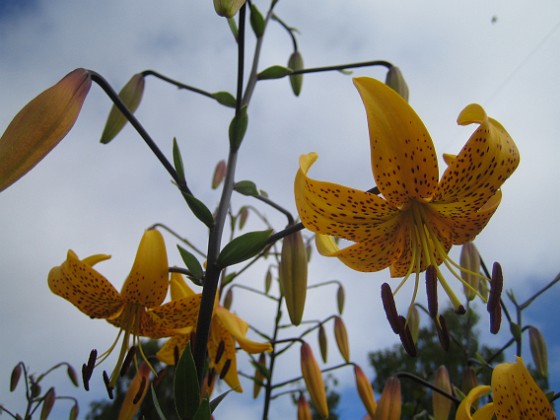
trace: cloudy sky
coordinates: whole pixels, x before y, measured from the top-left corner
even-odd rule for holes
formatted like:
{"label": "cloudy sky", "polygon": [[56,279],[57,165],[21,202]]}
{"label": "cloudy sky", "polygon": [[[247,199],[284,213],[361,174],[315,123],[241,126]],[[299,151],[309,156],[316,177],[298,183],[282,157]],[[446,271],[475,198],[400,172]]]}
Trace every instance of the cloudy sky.
{"label": "cloudy sky", "polygon": [[[466,104],[478,102],[507,128],[521,151],[521,165],[504,187],[502,205],[476,242],[486,262],[501,261],[507,286],[523,302],[558,273],[558,187],[560,147],[560,83],[558,79],[560,32],[560,5],[552,0],[529,2],[518,0],[451,2],[440,0],[384,2],[308,0],[304,2],[282,0],[275,11],[285,22],[299,29],[298,43],[307,67],[380,59],[392,61],[402,69],[411,90],[410,101],[431,132],[438,155],[458,152],[473,128],[456,126],[455,119]],[[80,256],[105,252],[114,256],[98,268],[119,287],[129,271],[142,230],[156,222],[165,223],[205,248],[205,231],[188,212],[167,175],[129,126],[115,142],[105,146],[97,142],[111,103],[94,84],[72,133],[33,171],[0,195],[0,227],[2,231],[0,315],[2,337],[0,365],[0,402],[10,407],[21,406],[21,394],[10,394],[7,387],[10,370],[21,359],[36,373],[64,360],[79,368],[93,347],[106,349],[117,331],[103,321],[93,321],[48,290],[46,279],[50,268],[61,263],[70,247]],[[60,0],[4,0],[0,5],[0,132],[26,102],[78,66],[98,71],[118,90],[133,74],[149,68],[208,91],[235,90],[236,51],[226,22],[215,15],[211,1],[99,0],[95,2]],[[292,189],[299,154],[315,151],[320,155],[312,176],[366,190],[372,186],[367,125],[362,103],[348,76],[337,73],[306,75],[301,96],[295,99],[286,80],[259,82],[251,105],[249,129],[240,155],[237,179],[252,179],[276,201],[295,213]],[[233,112],[203,97],[180,91],[150,77],[138,116],[166,154],[170,154],[173,136],[179,141],[192,190],[212,208],[220,196],[209,188],[214,164],[227,156],[227,128]],[[310,283],[333,279],[343,281],[347,296],[346,320],[353,358],[372,377],[366,354],[395,342],[380,305],[379,285],[388,279],[388,271],[359,275],[334,260],[314,257]],[[549,355],[559,353],[557,287],[524,314],[524,321],[540,327],[549,340]],[[292,43],[283,28],[270,24],[259,68],[287,63]],[[263,330],[271,327],[273,315],[267,301],[239,291],[233,306],[240,315]],[[309,291],[306,319],[321,319],[335,311],[335,287]],[[229,396],[220,411],[228,418],[257,418],[262,404],[252,402],[249,394]],[[349,368],[340,372],[340,391],[344,392],[342,419],[351,419],[362,414],[352,410],[353,374]],[[256,204],[279,231],[286,221],[270,209],[236,195],[233,205]],[[90,393],[79,395],[83,414],[89,401],[106,395],[101,379],[95,376]],[[297,375],[298,351],[284,365],[278,380]],[[271,419],[294,416],[294,407],[279,399]],[[253,270],[241,282],[261,288],[265,272]],[[384,79],[383,68],[357,70],[354,74]],[[559,391],[560,363],[551,359],[552,382]],[[411,293],[409,286],[396,301],[404,311]],[[497,346],[509,338],[505,330],[496,337],[483,337]],[[171,263],[180,264],[172,238],[168,236]],[[340,363],[333,341],[329,363]],[[251,54],[255,43],[249,38],[247,53]],[[263,11],[269,2],[255,1]],[[61,386],[60,392],[77,393]],[[61,413],[70,409],[60,402]],[[63,382],[63,373],[52,379]]]}

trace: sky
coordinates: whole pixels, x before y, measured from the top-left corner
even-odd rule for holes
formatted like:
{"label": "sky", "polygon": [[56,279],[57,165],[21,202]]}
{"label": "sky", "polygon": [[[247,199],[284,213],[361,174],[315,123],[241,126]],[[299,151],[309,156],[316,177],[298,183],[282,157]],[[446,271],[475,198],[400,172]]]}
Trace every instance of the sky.
{"label": "sky", "polygon": [[[514,137],[521,154],[521,165],[504,186],[502,203],[485,230],[477,237],[476,244],[486,262],[499,261],[503,266],[506,289],[513,289],[521,302],[553,279],[559,270],[557,244],[560,227],[557,222],[560,143],[560,83],[558,79],[560,32],[560,5],[552,0],[529,3],[520,0],[449,2],[441,0],[382,2],[355,0],[340,2],[281,0],[276,9],[277,16],[298,30],[298,44],[307,68],[379,59],[399,65],[410,87],[410,101],[432,135],[437,153],[457,153],[473,131],[473,126],[458,127],[455,120],[467,103],[478,102]],[[61,263],[70,247],[81,257],[97,253],[109,253],[114,257],[98,269],[119,288],[129,271],[143,230],[154,223],[165,223],[204,248],[206,231],[188,212],[168,176],[130,126],[109,146],[98,142],[111,103],[94,84],[72,131],[36,168],[0,195],[0,226],[3,242],[0,258],[0,325],[2,336],[0,367],[0,403],[13,408],[21,405],[21,390],[12,395],[7,388],[10,371],[21,360],[37,374],[61,360],[80,368],[92,348],[106,349],[118,332],[103,320],[92,320],[47,289],[47,274],[52,267]],[[145,0],[78,2],[63,0],[33,0],[0,4],[0,131],[31,98],[80,66],[101,73],[117,90],[135,73],[149,68],[207,91],[235,91],[236,51],[226,21],[216,16],[211,1],[173,0],[158,3]],[[293,183],[300,154],[315,151],[320,155],[311,176],[365,190],[373,187],[365,111],[349,76],[334,72],[305,76],[301,97],[293,97],[287,80],[259,82],[249,112],[249,128],[240,153],[237,180],[250,179],[294,214]],[[174,136],[182,150],[189,183],[195,194],[214,209],[220,193],[209,189],[215,163],[227,157],[227,130],[233,112],[201,96],[179,90],[150,77],[137,116],[169,157]],[[380,284],[390,280],[388,270],[377,273],[356,273],[335,260],[314,255],[310,269],[310,284],[333,279],[343,282],[348,300],[343,316],[350,337],[351,358],[373,377],[366,354],[397,342],[388,325],[380,303]],[[560,342],[556,328],[560,318],[557,286],[524,313],[524,322],[540,327],[548,340],[552,383],[560,390],[560,363],[552,357],[560,351]],[[273,313],[267,301],[237,289],[233,308],[243,318],[264,331],[272,325]],[[290,37],[274,22],[268,29],[259,68],[285,64],[292,50]],[[255,403],[249,393],[227,397],[215,418],[259,418],[262,400]],[[335,286],[309,290],[305,319],[320,319],[336,312]],[[360,418],[364,411],[356,404],[352,370],[338,371],[342,419]],[[106,396],[100,375],[92,378],[92,390],[87,394],[67,386],[63,371],[52,376],[60,392],[79,396],[83,415],[90,401]],[[279,231],[286,221],[273,210],[242,196],[234,196],[233,206],[256,205]],[[278,381],[298,375],[299,354],[296,350],[281,366]],[[270,420],[295,415],[295,409],[287,399],[278,399]],[[265,273],[262,266],[243,277],[243,284],[262,288]],[[489,336],[483,311],[482,338],[496,347],[508,339],[507,327],[498,336]],[[170,264],[181,264],[173,238],[166,234]],[[400,311],[407,307],[412,291],[412,283],[396,296]],[[384,79],[384,68],[366,68],[352,74]],[[341,362],[329,327],[331,366]],[[240,369],[250,374],[252,370],[240,354]],[[249,37],[246,53],[251,56],[255,42]],[[70,407],[58,401],[57,409],[66,414]],[[268,1],[255,1],[264,12]],[[263,229],[254,217],[250,227]],[[458,259],[458,248],[451,253]]]}

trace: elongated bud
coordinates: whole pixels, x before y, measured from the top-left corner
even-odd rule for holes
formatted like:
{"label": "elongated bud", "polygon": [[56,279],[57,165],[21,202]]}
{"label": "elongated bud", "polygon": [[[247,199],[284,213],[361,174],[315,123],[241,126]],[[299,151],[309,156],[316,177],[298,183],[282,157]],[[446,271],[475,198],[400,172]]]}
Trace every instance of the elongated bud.
{"label": "elongated bud", "polygon": [[[434,420],[448,420],[452,402],[450,399],[436,391],[432,391],[432,396],[433,414]],[[452,395],[452,387],[447,368],[442,365],[436,370],[435,374],[434,385],[438,388]]]}
{"label": "elongated bud", "polygon": [[348,339],[347,330],[343,321],[340,317],[336,316],[334,319],[334,333],[337,345],[340,353],[343,358],[346,362],[350,362],[350,352]]}
{"label": "elongated bud", "polygon": [[76,372],[72,366],[68,365],[67,368],[67,374],[73,385],[77,387],[79,386],[78,377]]}
{"label": "elongated bud", "polygon": [[262,387],[262,383],[265,378],[264,373],[263,375],[262,369],[266,369],[266,358],[265,353],[260,353],[258,361],[258,365],[255,369],[255,379],[256,379],[253,383],[253,397],[255,400],[258,396]]}
{"label": "elongated bud", "polygon": [[328,408],[326,392],[320,368],[314,356],[311,348],[306,342],[302,343],[300,355],[301,357],[301,369],[303,378],[312,401],[316,409],[324,418],[328,417]]}
{"label": "elongated bud", "polygon": [[264,289],[266,294],[268,294],[270,291],[271,286],[272,282],[272,273],[270,269],[271,268],[269,268],[266,273],[265,278],[265,285]]}
{"label": "elongated bud", "polygon": [[232,18],[246,1],[247,0],[214,0],[214,5],[216,13],[220,16],[228,18]]}
{"label": "elongated bud", "polygon": [[55,390],[52,386],[47,392],[45,395],[40,415],[40,419],[42,420],[46,420],[50,414],[56,400],[56,394]]}
{"label": "elongated bud", "polygon": [[467,300],[471,301],[476,297],[479,286],[480,277],[474,274],[479,274],[480,270],[480,257],[475,245],[471,242],[467,242],[461,247],[460,261],[460,265],[470,272],[461,271],[461,276],[465,283],[469,285],[470,287],[463,285],[465,295]]}
{"label": "elongated bud", "polygon": [[467,366],[463,371],[462,380],[461,390],[466,396],[470,391],[470,390],[477,386],[478,382],[475,370],[471,366]]}
{"label": "elongated bud", "polygon": [[408,103],[409,97],[409,90],[406,82],[399,68],[393,65],[389,70],[387,74],[385,83],[394,90],[401,95]]}
{"label": "elongated bud", "polygon": [[225,177],[227,170],[227,166],[225,161],[224,160],[220,160],[216,166],[214,172],[211,185],[212,189],[215,189],[221,184]]}
{"label": "elongated bud", "polygon": [[487,280],[483,279],[479,282],[478,289],[480,295],[484,301],[487,301],[489,296],[489,284]]}
{"label": "elongated bud", "polygon": [[141,363],[129,386],[123,402],[121,406],[118,419],[121,420],[132,420],[140,408],[149,388],[150,388],[149,383],[150,367],[145,363]]}
{"label": "elongated bud", "polygon": [[14,368],[12,371],[10,381],[10,391],[13,392],[16,388],[19,382],[20,376],[21,378],[22,368],[22,364],[18,363]]}
{"label": "elongated bud", "polygon": [[87,70],[79,68],[73,71],[67,75],[55,85],[41,93],[26,105],[13,119],[0,139],[0,191],[4,190],[24,175],[45,157],[68,133],[76,121],[82,106],[91,86],[91,79]]}
{"label": "elongated bud", "polygon": [[309,405],[305,397],[302,392],[299,397],[297,407],[297,420],[312,420],[311,410]]}
{"label": "elongated bud", "polygon": [[229,288],[226,293],[223,303],[223,307],[229,310],[231,307],[233,299],[233,293],[231,288]]}
{"label": "elongated bud", "polygon": [[72,407],[69,414],[69,420],[75,420],[78,418],[79,412],[79,406],[77,403],[72,406]]}
{"label": "elongated bud", "polygon": [[345,301],[345,291],[342,285],[339,285],[337,292],[337,307],[339,315],[342,315],[344,309]]}
{"label": "elongated bud", "polygon": [[401,416],[402,403],[401,396],[400,381],[395,377],[390,377],[385,384],[381,397],[378,403],[375,418],[377,420],[400,420]]}
{"label": "elongated bud", "polygon": [[534,363],[538,373],[542,376],[546,378],[548,377],[548,356],[547,347],[545,339],[540,330],[534,327],[529,327],[530,346],[531,352]]}
{"label": "elongated bud", "polygon": [[[290,55],[288,62],[288,67],[295,71],[304,69],[304,64],[302,56],[300,52],[297,50]],[[294,75],[290,75],[290,82],[292,89],[293,93],[297,96],[299,96],[302,87],[303,79],[303,74],[298,74]]]}
{"label": "elongated bud", "polygon": [[293,325],[299,325],[302,319],[305,305],[307,288],[307,271],[308,267],[305,246],[301,232],[299,231],[287,236],[283,239],[281,258],[279,266],[279,274],[282,290],[290,318]]}
{"label": "elongated bud", "polygon": [[[118,95],[121,100],[126,106],[131,113],[135,112],[139,105],[143,96],[145,81],[143,74],[139,73],[132,76],[132,77],[121,90]],[[120,132],[127,122],[127,120],[123,113],[114,105],[113,105],[109,113],[100,141],[101,143],[106,144],[116,137],[116,135]]]}
{"label": "elongated bud", "polygon": [[239,220],[239,229],[243,229],[247,221],[249,214],[249,209],[245,206],[240,209]]}
{"label": "elongated bud", "polygon": [[358,365],[354,365],[354,370],[356,385],[360,398],[370,417],[374,420],[377,406],[374,395],[373,390],[371,383],[363,371]]}
{"label": "elongated bud", "polygon": [[412,306],[410,310],[407,323],[409,328],[412,339],[414,343],[417,343],[419,333],[420,321],[420,317],[419,312],[416,306]]}
{"label": "elongated bud", "polygon": [[318,340],[321,356],[323,363],[327,363],[328,349],[328,342],[325,329],[323,325],[324,324],[320,324],[318,330]]}

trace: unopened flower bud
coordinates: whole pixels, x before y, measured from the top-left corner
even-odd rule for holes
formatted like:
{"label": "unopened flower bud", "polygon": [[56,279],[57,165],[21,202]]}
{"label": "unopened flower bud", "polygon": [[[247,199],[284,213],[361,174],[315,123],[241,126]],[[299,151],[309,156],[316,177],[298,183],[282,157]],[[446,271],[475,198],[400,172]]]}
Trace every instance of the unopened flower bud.
{"label": "unopened flower bud", "polygon": [[297,420],[312,420],[311,410],[309,405],[304,395],[300,394],[298,401],[297,408]]}
{"label": "unopened flower bud", "polygon": [[268,294],[270,290],[272,282],[272,273],[269,267],[265,276],[265,293]]}
{"label": "unopened flower bud", "polygon": [[305,246],[301,232],[298,231],[287,236],[283,239],[281,258],[279,266],[279,274],[282,291],[291,321],[293,325],[299,325],[302,319],[305,305],[307,288],[307,271],[308,267]]}
{"label": "unopened flower bud", "polygon": [[461,266],[469,272],[461,271],[461,276],[465,283],[469,285],[470,287],[463,285],[467,300],[471,301],[476,297],[479,286],[480,277],[478,275],[480,271],[480,257],[475,245],[471,242],[467,242],[461,247],[460,262]]}
{"label": "unopened flower bud", "polygon": [[[121,100],[126,106],[131,113],[135,112],[139,105],[143,96],[145,82],[144,75],[139,73],[132,76],[132,77],[121,90],[118,95]],[[127,122],[127,120],[123,113],[114,105],[113,105],[110,111],[103,131],[101,137],[100,142],[106,144],[116,137],[116,135],[120,132]]]}
{"label": "unopened flower bud", "polygon": [[343,358],[346,362],[350,362],[350,351],[349,347],[347,331],[344,323],[342,319],[337,315],[334,319],[334,333],[337,345],[340,353]]}
{"label": "unopened flower bud", "polygon": [[340,315],[342,315],[344,309],[345,301],[345,291],[342,285],[339,285],[337,292],[337,306],[339,314]]}
{"label": "unopened flower bud", "polygon": [[319,414],[326,418],[328,415],[328,408],[326,392],[320,368],[314,356],[311,348],[308,343],[303,342],[301,348],[300,354],[301,364],[301,369],[303,378],[312,401]]}
{"label": "unopened flower bud", "polygon": [[411,309],[410,310],[407,323],[414,343],[417,343],[419,333],[420,325],[420,317],[419,312],[416,306],[413,305]]}
{"label": "unopened flower bud", "polygon": [[216,13],[220,16],[228,18],[232,18],[246,1],[247,0],[214,0],[214,5]]}
{"label": "unopened flower bud", "polygon": [[22,364],[21,362],[16,365],[12,371],[10,381],[10,391],[13,392],[16,388],[19,382],[20,376],[21,378],[22,368]]}
{"label": "unopened flower bud", "polygon": [[72,406],[72,407],[69,414],[69,420],[75,420],[78,418],[79,412],[79,406],[77,403]]}
{"label": "unopened flower bud", "polygon": [[225,177],[227,170],[227,166],[225,161],[224,160],[220,160],[217,164],[214,170],[211,187],[213,189],[215,189],[221,184]]}
{"label": "unopened flower bud", "polygon": [[325,329],[323,325],[324,324],[320,324],[318,330],[318,340],[321,356],[323,363],[327,363],[328,349],[328,343]]}
{"label": "unopened flower bud", "polygon": [[239,229],[243,229],[247,221],[249,214],[249,209],[245,206],[244,206],[240,209],[239,218]]}
{"label": "unopened flower bud", "polygon": [[475,370],[471,366],[467,366],[463,371],[461,390],[466,396],[470,391],[472,389],[478,385],[478,382]]}
{"label": "unopened flower bud", "polygon": [[255,400],[258,396],[262,388],[262,384],[266,376],[263,373],[263,369],[266,369],[266,357],[265,353],[260,353],[258,361],[258,366],[255,367],[255,380],[253,383],[253,397]]}
{"label": "unopened flower bud", "polygon": [[530,346],[531,352],[534,363],[538,373],[544,377],[548,377],[548,356],[547,347],[545,339],[540,330],[534,327],[529,327]]}
{"label": "unopened flower bud", "polygon": [[43,403],[40,415],[40,419],[42,420],[47,419],[51,412],[53,407],[56,400],[56,395],[54,387],[51,387],[47,392],[43,400]]}
{"label": "unopened flower bud", "polygon": [[74,386],[78,387],[79,385],[78,378],[76,372],[72,366],[68,365],[67,368],[67,374]]}
{"label": "unopened flower bud", "polygon": [[223,307],[229,310],[231,307],[233,299],[233,293],[231,288],[229,288],[226,293],[223,302]]}
{"label": "unopened flower bud", "polygon": [[387,74],[385,83],[394,90],[400,95],[408,102],[409,96],[409,90],[405,80],[399,68],[393,65],[389,70]]}
{"label": "unopened flower bud", "polygon": [[371,383],[363,371],[358,365],[354,365],[354,370],[356,385],[357,390],[361,400],[369,415],[373,420],[375,418],[376,408],[377,405],[375,399]]}
{"label": "unopened flower bud", "polygon": [[[434,420],[447,420],[451,409],[452,401],[447,397],[436,391],[432,391],[433,416]],[[452,394],[452,387],[448,371],[446,367],[442,365],[435,372],[434,384],[435,386],[448,394]]]}
{"label": "unopened flower bud", "polygon": [[[294,71],[301,70],[304,68],[303,58],[300,52],[297,50],[290,55],[288,62],[288,67]],[[297,74],[295,75],[290,75],[290,83],[293,91],[296,96],[299,96],[302,87],[303,79],[303,74]]]}
{"label": "unopened flower bud", "polygon": [[398,378],[394,377],[390,377],[385,384],[380,400],[378,401],[375,420],[400,420],[401,416],[402,402],[401,395],[400,382]]}

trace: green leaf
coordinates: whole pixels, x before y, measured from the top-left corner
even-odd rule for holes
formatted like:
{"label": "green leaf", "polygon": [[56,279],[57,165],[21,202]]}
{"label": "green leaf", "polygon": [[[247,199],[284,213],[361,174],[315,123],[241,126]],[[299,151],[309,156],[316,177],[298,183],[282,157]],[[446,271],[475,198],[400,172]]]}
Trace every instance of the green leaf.
{"label": "green leaf", "polygon": [[238,114],[235,115],[230,124],[229,129],[229,133],[230,147],[234,150],[238,150],[239,146],[240,146],[246,132],[248,124],[247,106],[243,106]]}
{"label": "green leaf", "polygon": [[212,416],[212,413],[209,401],[206,397],[200,404],[195,414],[194,415],[193,420],[211,420]]}
{"label": "green leaf", "polygon": [[246,260],[258,254],[265,246],[267,241],[271,234],[272,230],[267,230],[263,231],[256,231],[247,233],[234,239],[223,248],[217,260],[219,266],[223,268]]}
{"label": "green leaf", "polygon": [[184,196],[190,209],[197,218],[204,223],[207,227],[211,228],[214,224],[214,219],[212,214],[208,208],[199,200],[192,195],[185,193]]}
{"label": "green leaf", "polygon": [[228,107],[235,108],[236,106],[236,100],[234,96],[228,92],[224,91],[220,91],[218,92],[212,93],[213,98],[219,103],[223,105]]}
{"label": "green leaf", "polygon": [[233,281],[235,277],[237,277],[238,274],[236,272],[232,272],[228,274],[223,278],[221,287],[223,288]]}
{"label": "green leaf", "polygon": [[151,395],[156,413],[158,414],[159,420],[167,420],[162,410],[156,395],[154,388],[152,384],[150,384]]}
{"label": "green leaf", "polygon": [[194,278],[199,281],[198,285],[200,285],[200,281],[202,280],[204,273],[203,269],[201,265],[195,256],[187,250],[179,245],[176,245],[184,262],[186,266],[191,273]]}
{"label": "green leaf", "polygon": [[265,23],[264,19],[262,15],[258,9],[255,4],[251,4],[250,11],[250,22],[253,30],[257,38],[261,38],[264,33],[265,27]]}
{"label": "green leaf", "polygon": [[247,180],[243,180],[238,182],[234,184],[234,190],[239,193],[248,196],[258,196],[259,194],[255,183],[251,181]]}
{"label": "green leaf", "polygon": [[289,75],[293,73],[293,70],[289,68],[283,66],[275,65],[268,68],[257,74],[257,80],[277,79],[282,78]]}
{"label": "green leaf", "polygon": [[174,136],[173,141],[173,156],[174,166],[177,172],[177,174],[180,180],[183,181],[185,180],[185,176],[183,163],[181,153],[176,139]]}
{"label": "green leaf", "polygon": [[183,352],[176,366],[174,378],[174,395],[175,407],[179,418],[191,419],[197,413],[200,403],[200,391],[196,368],[191,350],[191,346],[189,342]]}
{"label": "green leaf", "polygon": [[215,398],[211,401],[210,402],[210,406],[211,412],[215,412],[214,411],[217,407],[227,395],[228,394],[233,390],[231,389],[229,389]]}

